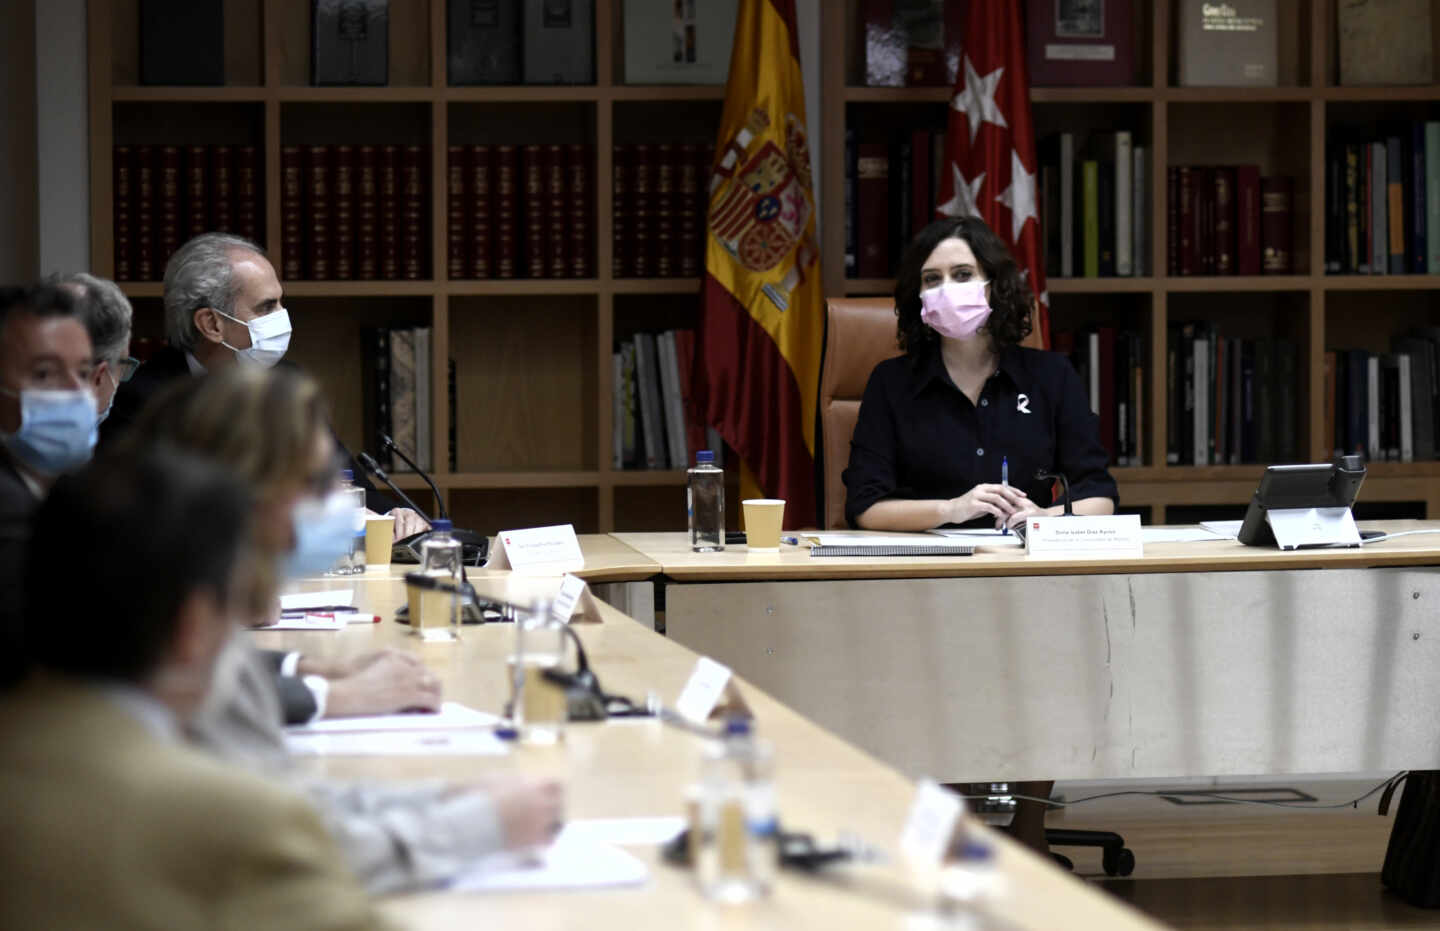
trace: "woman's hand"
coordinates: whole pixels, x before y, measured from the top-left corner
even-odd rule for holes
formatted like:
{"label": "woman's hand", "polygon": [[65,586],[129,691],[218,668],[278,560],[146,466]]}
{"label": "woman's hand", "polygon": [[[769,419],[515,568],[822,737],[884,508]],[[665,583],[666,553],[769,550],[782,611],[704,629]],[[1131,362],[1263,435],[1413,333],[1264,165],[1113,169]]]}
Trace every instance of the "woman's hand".
{"label": "woman's hand", "polygon": [[1022,506],[1014,511],[1005,522],[1005,526],[1013,529],[1029,517],[1036,516],[1051,516],[1060,512],[1052,508],[1043,508],[1038,506],[1030,499],[1026,498]]}
{"label": "woman's hand", "polygon": [[964,495],[948,500],[945,523],[963,523],[986,514],[995,517],[997,528],[1007,521],[1022,508],[1028,506],[1033,510],[1034,506],[1022,490],[1007,485],[997,484],[978,484]]}

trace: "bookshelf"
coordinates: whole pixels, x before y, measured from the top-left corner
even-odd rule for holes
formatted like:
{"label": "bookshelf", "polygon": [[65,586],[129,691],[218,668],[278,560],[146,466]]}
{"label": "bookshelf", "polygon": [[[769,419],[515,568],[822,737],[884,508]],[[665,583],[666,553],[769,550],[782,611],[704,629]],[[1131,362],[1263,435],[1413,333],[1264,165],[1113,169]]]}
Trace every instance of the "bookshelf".
{"label": "bookshelf", "polygon": [[[114,144],[251,144],[258,149],[263,194],[261,239],[281,270],[281,145],[387,143],[423,145],[428,156],[428,266],[420,280],[283,280],[296,331],[288,357],[320,381],[331,401],[335,428],[348,446],[361,449],[360,331],[367,326],[432,326],[434,475],[458,523],[483,529],[570,522],[581,532],[668,529],[684,526],[684,470],[622,471],[611,468],[611,354],[613,342],[639,329],[694,326],[698,313],[699,278],[615,278],[612,274],[611,178],[613,144],[632,142],[713,142],[725,88],[710,86],[630,86],[622,82],[622,0],[595,0],[597,83],[583,86],[447,86],[445,0],[390,0],[388,87],[316,87],[309,84],[310,3],[290,0],[225,0],[225,86],[163,87],[139,85],[139,0],[93,0],[88,6],[91,215],[91,252],[96,273],[113,277],[112,148]],[[593,150],[593,278],[450,280],[445,253],[447,145],[482,143],[585,143]],[[136,336],[163,338],[160,281],[120,282],[136,307]],[[457,362],[457,469],[449,470],[446,357]],[[393,477],[425,507],[431,496],[418,476],[398,471]]]}
{"label": "bookshelf", "polygon": [[[1177,87],[1176,0],[1134,0],[1137,85],[1124,87],[1033,87],[1030,93],[1037,140],[1051,133],[1128,129],[1152,151],[1150,278],[1047,278],[1053,329],[1121,323],[1142,332],[1146,361],[1165,359],[1167,329],[1173,322],[1203,320],[1225,329],[1226,335],[1285,337],[1298,343],[1298,442],[1309,461],[1329,460],[1324,440],[1324,353],[1331,349],[1387,350],[1390,336],[1412,325],[1440,325],[1440,275],[1338,275],[1325,273],[1325,160],[1327,143],[1347,125],[1433,118],[1440,112],[1440,87],[1340,87],[1334,0],[1279,0],[1279,86],[1261,88]],[[1203,163],[1259,163],[1263,173],[1294,177],[1293,275],[1181,277],[1166,275],[1166,167]],[[914,123],[943,128],[950,87],[862,87],[861,0],[823,5],[821,48],[835,51],[822,59],[821,203],[830,210],[821,235],[826,294],[889,296],[893,280],[845,278],[845,224],[827,219],[844,206],[846,128],[884,132],[894,126]],[[1156,523],[1243,505],[1252,493],[1264,465],[1179,466],[1166,464],[1165,365],[1146,364],[1144,466],[1115,468],[1123,508],[1140,510]],[[1440,517],[1440,462],[1371,462],[1360,506],[1413,516]],[[1431,20],[1440,24],[1440,2],[1434,3]]]}

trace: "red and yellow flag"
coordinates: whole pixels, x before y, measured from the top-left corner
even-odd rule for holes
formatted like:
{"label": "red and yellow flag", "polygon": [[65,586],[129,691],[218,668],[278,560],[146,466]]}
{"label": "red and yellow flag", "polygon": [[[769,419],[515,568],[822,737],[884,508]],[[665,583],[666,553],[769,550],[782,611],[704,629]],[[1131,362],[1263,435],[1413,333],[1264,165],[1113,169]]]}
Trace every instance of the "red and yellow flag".
{"label": "red and yellow flag", "polygon": [[823,325],[812,177],[793,0],[741,0],[709,193],[706,263],[694,390],[704,420],[718,429],[765,495],[786,499],[786,527],[815,526],[814,460],[815,420]]}

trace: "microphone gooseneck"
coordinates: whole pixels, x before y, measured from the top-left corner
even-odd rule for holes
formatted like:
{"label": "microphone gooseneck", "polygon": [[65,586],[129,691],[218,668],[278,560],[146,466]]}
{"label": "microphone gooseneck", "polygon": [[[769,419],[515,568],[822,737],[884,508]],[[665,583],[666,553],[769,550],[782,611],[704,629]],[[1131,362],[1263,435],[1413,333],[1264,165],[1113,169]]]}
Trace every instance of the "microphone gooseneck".
{"label": "microphone gooseneck", "polygon": [[388,450],[396,455],[422,478],[434,493],[440,513],[441,519],[449,519],[448,510],[438,487],[429,474],[418,466],[398,445],[389,435],[382,432],[378,435],[383,446]]}
{"label": "microphone gooseneck", "polygon": [[1064,500],[1063,516],[1074,516],[1068,477],[1062,472],[1052,472],[1042,468],[1037,470],[1035,474],[1037,480],[1059,480],[1062,485]]}
{"label": "microphone gooseneck", "polygon": [[358,463],[377,478],[407,506],[418,513],[430,523],[431,518],[427,512],[422,509],[401,489],[392,481],[388,475],[368,453],[362,452],[355,457]]}

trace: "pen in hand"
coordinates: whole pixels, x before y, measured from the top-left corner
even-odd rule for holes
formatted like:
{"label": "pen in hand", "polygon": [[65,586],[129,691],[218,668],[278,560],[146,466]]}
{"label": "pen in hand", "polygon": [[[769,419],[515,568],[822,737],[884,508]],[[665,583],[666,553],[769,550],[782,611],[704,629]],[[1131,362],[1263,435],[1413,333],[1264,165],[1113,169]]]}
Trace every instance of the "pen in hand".
{"label": "pen in hand", "polygon": [[[1002,456],[1001,484],[1005,487],[1009,487],[1008,478],[1008,457]],[[1008,522],[1002,518],[1001,525],[1002,535],[1009,535]]]}

